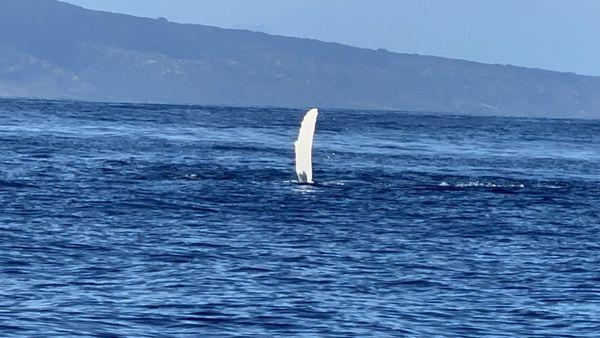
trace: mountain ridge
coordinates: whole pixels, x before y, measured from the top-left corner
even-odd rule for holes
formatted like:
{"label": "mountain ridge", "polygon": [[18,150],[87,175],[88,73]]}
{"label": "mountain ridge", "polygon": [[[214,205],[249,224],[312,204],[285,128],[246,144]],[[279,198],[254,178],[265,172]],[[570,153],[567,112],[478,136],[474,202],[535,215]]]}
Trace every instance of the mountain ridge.
{"label": "mountain ridge", "polygon": [[265,33],[192,24],[173,23],[160,18],[155,19],[91,10],[53,0],[1,0],[0,5],[0,97],[13,93],[42,98],[58,98],[105,101],[268,106],[320,106],[345,108],[417,111],[443,111],[473,114],[560,117],[600,117],[600,77],[539,69],[368,49],[310,39],[287,37]]}

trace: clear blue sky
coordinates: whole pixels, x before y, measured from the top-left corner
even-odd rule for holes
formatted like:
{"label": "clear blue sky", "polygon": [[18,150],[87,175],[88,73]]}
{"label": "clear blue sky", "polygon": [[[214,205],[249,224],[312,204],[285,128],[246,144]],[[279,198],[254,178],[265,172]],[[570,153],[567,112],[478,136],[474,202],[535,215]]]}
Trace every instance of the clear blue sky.
{"label": "clear blue sky", "polygon": [[510,64],[600,76],[600,0],[142,0],[64,0],[87,8],[152,17],[163,16],[174,22],[195,23],[231,28],[241,28],[281,35],[313,38],[371,48],[385,48],[392,51],[442,56],[492,63]]}

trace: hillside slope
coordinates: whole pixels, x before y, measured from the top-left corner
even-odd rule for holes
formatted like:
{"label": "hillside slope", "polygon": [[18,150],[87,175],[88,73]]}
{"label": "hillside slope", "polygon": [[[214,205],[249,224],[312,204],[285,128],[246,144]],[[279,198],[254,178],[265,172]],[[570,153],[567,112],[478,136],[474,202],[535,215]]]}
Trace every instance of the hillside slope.
{"label": "hillside slope", "polygon": [[0,96],[22,96],[95,100],[245,105],[340,107],[474,113],[481,114],[562,117],[600,117],[600,77],[594,77],[509,66],[484,64],[436,57],[394,53],[380,50],[370,50],[306,39],[291,38],[246,31],[168,22],[163,19],[151,19],[89,10],[53,0],[0,0]]}

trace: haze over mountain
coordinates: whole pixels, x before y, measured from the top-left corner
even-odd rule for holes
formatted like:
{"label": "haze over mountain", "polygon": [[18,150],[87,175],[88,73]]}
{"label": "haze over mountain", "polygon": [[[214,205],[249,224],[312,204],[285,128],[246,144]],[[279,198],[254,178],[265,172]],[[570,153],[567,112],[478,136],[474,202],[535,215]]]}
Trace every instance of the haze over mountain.
{"label": "haze over mountain", "polygon": [[600,77],[587,76],[502,65],[493,65],[435,57],[356,48],[339,44],[197,25],[171,23],[163,19],[153,19],[89,10],[53,0],[0,0],[0,96],[15,96],[82,99],[87,100],[281,106],[309,106],[473,113],[480,114],[600,118]]}

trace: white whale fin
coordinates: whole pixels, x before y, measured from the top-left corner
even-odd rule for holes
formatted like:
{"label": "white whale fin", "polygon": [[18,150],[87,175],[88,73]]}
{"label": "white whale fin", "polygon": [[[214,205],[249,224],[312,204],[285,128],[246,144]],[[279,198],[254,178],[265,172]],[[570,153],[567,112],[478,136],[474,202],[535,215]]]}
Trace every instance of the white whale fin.
{"label": "white whale fin", "polygon": [[298,140],[295,142],[296,164],[296,172],[298,176],[298,181],[301,183],[313,183],[312,160],[312,151],[314,134],[318,113],[318,109],[315,108],[308,111],[303,120],[300,128]]}

